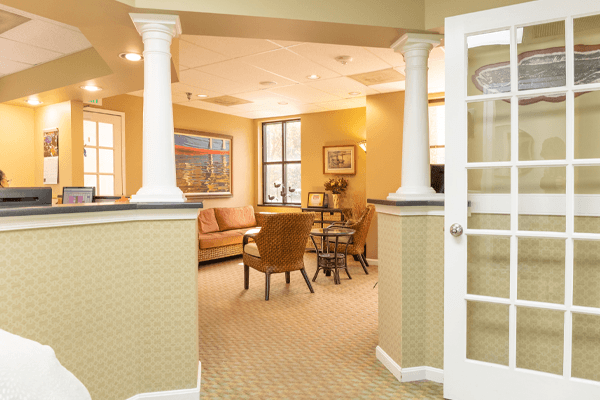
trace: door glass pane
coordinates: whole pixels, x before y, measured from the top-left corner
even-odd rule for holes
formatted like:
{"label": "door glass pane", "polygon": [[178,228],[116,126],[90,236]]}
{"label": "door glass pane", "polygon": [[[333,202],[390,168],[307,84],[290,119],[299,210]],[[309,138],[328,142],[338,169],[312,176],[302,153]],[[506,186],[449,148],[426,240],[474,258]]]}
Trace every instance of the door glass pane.
{"label": "door glass pane", "polygon": [[534,168],[519,168],[519,213],[518,230],[564,232],[566,228],[566,171],[565,167],[536,167]]}
{"label": "door glass pane", "polygon": [[107,149],[99,149],[99,173],[114,173],[114,164],[113,155],[114,151]]}
{"label": "door glass pane", "polygon": [[100,175],[99,178],[99,189],[98,191],[100,196],[114,196],[114,179],[113,175]]}
{"label": "door glass pane", "polygon": [[468,162],[486,162],[507,161],[511,161],[511,114],[510,99],[499,100],[480,102],[473,102],[468,104],[467,127],[468,125]]}
{"label": "door glass pane", "polygon": [[301,161],[301,126],[300,121],[295,121],[286,123],[286,161]]}
{"label": "door glass pane", "polygon": [[575,84],[584,84],[600,82],[600,54],[599,50],[600,38],[600,14],[586,17],[574,19],[574,37],[575,63],[574,68],[575,80]]}
{"label": "door glass pane", "polygon": [[600,360],[600,316],[594,315],[578,314],[574,313],[572,320],[573,325],[572,358],[572,377],[600,381],[600,370],[598,367],[598,360]]}
{"label": "door glass pane", "polygon": [[[574,139],[575,143],[574,149],[575,153],[574,157],[578,159],[587,158],[600,158],[600,91],[587,92],[575,93],[574,109],[575,117]],[[600,69],[600,60],[597,62]],[[600,72],[596,74],[600,76]]]}
{"label": "door glass pane", "polygon": [[95,148],[91,148],[87,147],[89,148],[84,148],[84,173],[96,173],[97,171],[97,149]]}
{"label": "door glass pane", "polygon": [[510,30],[504,30],[502,31],[480,34],[467,37],[468,57],[468,73],[470,78],[467,84],[467,95],[472,96],[477,95],[510,92],[510,68],[509,64],[510,54]]}
{"label": "door glass pane", "polygon": [[467,293],[471,294],[505,298],[509,298],[510,294],[510,238],[506,237],[492,236],[479,236],[469,235],[467,238]]}
{"label": "door glass pane", "polygon": [[[89,187],[96,187],[97,189],[97,176],[95,175],[84,175],[84,186]],[[96,190],[96,193],[98,193],[98,190]]]}
{"label": "door glass pane", "polygon": [[263,160],[267,162],[274,161],[282,161],[282,123],[277,123],[275,124],[265,124],[264,142],[265,150],[265,160]]}
{"label": "door glass pane", "polygon": [[565,278],[565,239],[539,238],[527,238],[519,237],[518,242],[518,254],[517,299],[560,304],[564,304]]}
{"label": "door glass pane", "polygon": [[467,301],[467,359],[476,360],[508,366],[509,360],[509,305],[481,302]]}
{"label": "door glass pane", "polygon": [[523,27],[523,33],[522,40],[517,44],[518,60],[519,90],[527,90],[565,86],[566,82],[565,34],[565,25],[564,20],[550,23]]}
{"label": "door glass pane", "polygon": [[301,164],[288,164],[285,166],[286,170],[286,174],[287,184],[286,186],[288,195],[287,202],[300,204],[301,200]]}
{"label": "door glass pane", "polygon": [[[564,95],[553,97],[548,97],[542,96],[519,99],[519,161],[544,160],[564,160],[566,156],[565,135],[566,137],[566,103],[564,100]],[[552,99],[563,98],[558,102],[553,102]],[[541,100],[544,98],[548,100]]]}
{"label": "door glass pane", "polygon": [[573,304],[579,306],[593,307],[600,308],[600,241],[594,241],[574,240],[574,270],[573,283],[574,287],[573,292]]}
{"label": "door glass pane", "polygon": [[98,122],[99,136],[99,146],[104,147],[113,147],[113,124]]}
{"label": "door glass pane", "polygon": [[84,120],[83,124],[84,128],[84,145],[87,146],[96,146],[96,124],[94,121]]}
{"label": "door glass pane", "polygon": [[564,314],[562,311],[522,307],[517,307],[517,326],[516,367],[521,368],[562,375],[563,371]]}
{"label": "door glass pane", "polygon": [[600,203],[598,199],[600,196],[600,166],[574,166],[574,175],[575,185],[574,189],[575,197],[575,217],[574,226],[575,232],[588,233],[600,233]]}
{"label": "door glass pane", "polygon": [[[264,202],[271,203],[281,203],[282,201],[281,193],[282,175],[282,167],[281,163],[276,165],[266,165],[266,175],[264,184],[266,191]],[[275,186],[279,184],[279,187]]]}
{"label": "door glass pane", "polygon": [[510,230],[510,198],[511,172],[510,168],[488,168],[486,169],[468,169],[468,199],[470,203],[470,214],[467,221],[468,228],[475,229],[485,229]]}

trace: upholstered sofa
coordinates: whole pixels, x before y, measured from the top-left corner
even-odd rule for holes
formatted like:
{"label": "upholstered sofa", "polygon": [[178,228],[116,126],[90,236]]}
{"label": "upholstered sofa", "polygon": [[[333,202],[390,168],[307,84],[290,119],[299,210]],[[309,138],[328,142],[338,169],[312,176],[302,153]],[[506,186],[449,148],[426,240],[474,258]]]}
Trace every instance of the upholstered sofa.
{"label": "upholstered sofa", "polygon": [[198,214],[199,249],[198,256],[199,262],[237,255],[243,254],[243,235],[249,230],[256,227],[256,217],[252,206],[245,206],[247,207],[201,209]]}

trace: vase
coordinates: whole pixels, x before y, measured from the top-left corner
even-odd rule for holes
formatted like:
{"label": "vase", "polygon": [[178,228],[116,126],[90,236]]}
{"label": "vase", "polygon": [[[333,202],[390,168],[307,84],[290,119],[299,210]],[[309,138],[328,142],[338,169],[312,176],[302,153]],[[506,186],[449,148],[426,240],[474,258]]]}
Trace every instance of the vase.
{"label": "vase", "polygon": [[335,194],[332,194],[333,206],[333,208],[338,209],[340,208],[340,196],[341,195],[333,193]]}

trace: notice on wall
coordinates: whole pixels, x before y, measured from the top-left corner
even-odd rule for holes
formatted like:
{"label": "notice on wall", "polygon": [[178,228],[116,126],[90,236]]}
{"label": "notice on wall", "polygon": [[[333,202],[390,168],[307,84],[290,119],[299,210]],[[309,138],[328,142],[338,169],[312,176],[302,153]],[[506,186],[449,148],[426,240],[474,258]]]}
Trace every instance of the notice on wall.
{"label": "notice on wall", "polygon": [[44,148],[44,184],[58,184],[59,156],[58,128],[53,128],[43,130]]}

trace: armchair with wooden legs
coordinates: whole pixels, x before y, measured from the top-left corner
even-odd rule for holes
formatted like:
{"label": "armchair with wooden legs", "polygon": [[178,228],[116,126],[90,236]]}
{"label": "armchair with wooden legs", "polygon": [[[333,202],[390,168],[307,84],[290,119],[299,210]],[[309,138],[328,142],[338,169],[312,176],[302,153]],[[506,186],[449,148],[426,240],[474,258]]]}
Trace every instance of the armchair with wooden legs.
{"label": "armchair with wooden legs", "polygon": [[265,274],[265,300],[269,300],[270,282],[270,276],[275,273],[285,273],[286,283],[290,283],[290,272],[299,270],[302,274],[310,292],[315,293],[305,271],[304,262],[304,256],[306,245],[314,220],[314,213],[277,213],[275,214],[257,214],[257,225],[260,226],[260,231],[252,236],[254,243],[245,244],[243,253],[244,273],[244,288],[249,289],[249,268],[251,267]]}

